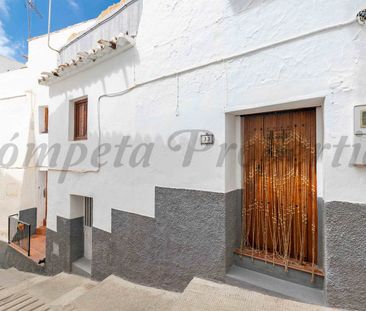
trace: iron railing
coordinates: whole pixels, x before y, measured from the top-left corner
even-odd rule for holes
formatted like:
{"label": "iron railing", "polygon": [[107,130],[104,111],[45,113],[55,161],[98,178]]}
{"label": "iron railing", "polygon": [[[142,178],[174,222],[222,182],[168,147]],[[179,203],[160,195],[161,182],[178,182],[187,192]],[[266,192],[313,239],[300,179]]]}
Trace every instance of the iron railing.
{"label": "iron railing", "polygon": [[8,217],[8,244],[13,244],[19,247],[25,251],[27,252],[28,256],[30,256],[31,244],[31,225],[27,223],[20,220],[19,219],[18,214],[13,214]]}
{"label": "iron railing", "polygon": [[59,64],[68,63],[77,58],[77,52],[87,52],[97,46],[100,39],[108,41],[121,34],[127,34],[133,37],[137,35],[140,19],[142,12],[142,0],[130,0],[124,5],[109,16],[98,22],[92,27],[83,32],[70,42],[60,49]]}

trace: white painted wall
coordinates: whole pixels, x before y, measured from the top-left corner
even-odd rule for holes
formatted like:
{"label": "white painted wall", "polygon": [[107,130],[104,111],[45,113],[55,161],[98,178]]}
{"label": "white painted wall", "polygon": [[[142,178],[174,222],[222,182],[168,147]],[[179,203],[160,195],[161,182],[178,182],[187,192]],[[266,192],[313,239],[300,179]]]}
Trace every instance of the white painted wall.
{"label": "white painted wall", "polygon": [[[0,239],[5,240],[7,237],[7,216],[16,213],[21,209],[31,208],[35,206],[35,192],[34,167],[24,167],[21,159],[25,157],[25,146],[28,142],[33,140],[32,115],[32,107],[29,102],[30,96],[23,96],[6,99],[0,99],[0,121],[1,127],[0,144],[1,148],[0,151],[2,160],[0,171]],[[12,154],[16,155],[18,153],[18,158],[15,162],[11,160]],[[2,168],[8,165],[8,161],[12,161],[10,168]],[[6,149],[5,146],[11,142],[13,146]]]}
{"label": "white painted wall", "polygon": [[12,59],[0,55],[0,73],[6,72],[22,68],[23,66],[24,68],[24,64],[21,63]]}
{"label": "white painted wall", "polygon": [[[38,79],[42,71],[52,70],[57,64],[57,54],[47,48],[47,36],[42,36],[29,41],[29,60],[25,68],[0,73],[0,149],[9,142],[15,133],[20,133],[13,141],[16,145],[19,153],[17,160],[10,168],[0,168],[0,239],[7,240],[7,215],[17,213],[21,210],[39,206],[38,215],[38,226],[42,225],[42,215],[44,211],[44,200],[40,194],[43,183],[39,175],[39,169],[46,170],[48,165],[47,159],[39,165],[34,161],[24,167],[24,161],[27,150],[27,144],[48,144],[48,135],[39,133],[39,107],[49,104],[48,88],[38,85]],[[71,34],[82,30],[90,26],[95,21],[88,21],[51,34],[51,41],[56,48],[64,45]]]}
{"label": "white painted wall", "polygon": [[[122,135],[131,135],[134,143],[153,142],[155,146],[150,168],[131,168],[127,163],[121,168],[115,168],[110,164],[115,152],[104,158],[110,162],[98,172],[80,173],[96,170],[85,161],[74,167],[62,184],[57,183],[61,172],[56,170],[50,171],[49,210],[48,227],[56,231],[56,216],[76,217],[70,207],[70,194],[90,196],[94,198],[94,226],[107,231],[111,230],[110,212],[112,208],[154,217],[154,187],[159,186],[225,192],[242,187],[238,153],[230,152],[224,167],[215,167],[223,143],[240,143],[240,117],[234,116],[246,112],[271,110],[271,105],[287,104],[287,108],[319,103],[318,98],[323,98],[324,143],[335,144],[343,134],[353,141],[353,106],[363,102],[366,90],[364,72],[366,60],[366,28],[351,22],[366,3],[360,0],[310,1],[261,0],[253,2],[239,0],[191,1],[160,0],[156,1],[144,1],[142,16],[136,47],[50,87],[50,143],[61,143],[64,151],[56,169],[61,170],[66,150],[73,143],[68,140],[69,101],[87,95],[89,99],[89,139],[85,143],[90,153],[98,144],[98,127],[97,103],[99,95],[124,90],[133,85],[168,75],[168,77],[137,88],[125,95],[111,99],[103,99],[100,107],[101,141],[117,145]],[[336,200],[366,203],[366,180],[365,169],[346,165],[346,158],[342,159],[340,168],[331,167],[334,148],[323,154],[321,191],[326,201]],[[214,147],[207,152],[195,155],[191,166],[182,169],[183,152],[174,152],[165,146],[170,133],[182,129],[205,129],[214,132],[216,140]],[[183,72],[178,79],[173,73]],[[215,64],[193,69],[211,62]],[[182,138],[183,147],[188,142]]]}

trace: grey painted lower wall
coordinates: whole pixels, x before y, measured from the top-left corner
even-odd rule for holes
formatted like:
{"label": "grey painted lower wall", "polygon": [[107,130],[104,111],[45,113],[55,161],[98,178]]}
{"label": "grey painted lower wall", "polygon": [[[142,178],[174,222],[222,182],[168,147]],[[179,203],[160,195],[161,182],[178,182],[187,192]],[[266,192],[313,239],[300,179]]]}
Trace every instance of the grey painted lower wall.
{"label": "grey painted lower wall", "polygon": [[360,310],[365,310],[366,306],[366,209],[366,205],[348,203],[344,202],[325,202],[326,246],[326,291],[327,301],[330,306]]}
{"label": "grey painted lower wall", "polygon": [[239,248],[241,243],[242,221],[242,198],[243,190],[237,190],[225,194],[225,220],[226,242],[226,268],[227,270],[231,267],[234,262],[234,249]]}
{"label": "grey painted lower wall", "polygon": [[113,271],[112,266],[112,256],[113,252],[112,245],[112,235],[109,233],[104,231],[97,228],[93,228],[92,235],[92,258],[91,273],[93,278],[97,280],[102,280],[111,275]]}
{"label": "grey painted lower wall", "polygon": [[13,267],[21,271],[31,272],[44,275],[46,272],[44,266],[39,265],[29,258],[15,250],[11,247],[5,242],[0,241],[0,268],[7,269]]}
{"label": "grey painted lower wall", "polygon": [[156,218],[154,219],[116,210],[112,210],[112,265],[114,274],[139,283],[156,287],[178,290],[183,290],[194,276],[216,279],[223,279],[226,271],[225,205],[225,195],[221,193],[164,188],[156,188],[155,198],[156,202]]}
{"label": "grey painted lower wall", "polygon": [[19,220],[27,223],[31,225],[31,234],[35,234],[37,227],[37,208],[29,208],[31,209],[20,210],[19,213]]}
{"label": "grey painted lower wall", "polygon": [[[227,194],[167,188],[156,188],[156,218],[151,218],[112,209],[112,229],[110,233],[93,227],[93,246],[92,277],[101,280],[112,274],[146,285],[173,290],[183,290],[194,276],[220,280],[224,280],[226,270],[233,262],[232,250],[240,244],[241,218],[241,190],[234,191]],[[342,202],[328,202],[320,205],[319,218],[320,226],[324,226],[325,233],[319,243],[324,250],[325,282],[327,302],[330,306],[362,310],[366,304],[366,205],[354,204]],[[73,261],[83,256],[83,218],[69,220],[57,217],[57,232],[47,230],[47,271],[53,274],[63,271],[69,272]]]}
{"label": "grey painted lower wall", "polygon": [[[183,290],[194,276],[223,280],[225,276],[227,267],[233,262],[232,251],[238,244],[237,234],[240,230],[240,210],[241,190],[235,191],[226,194],[200,191],[165,188],[156,188],[155,198],[156,204],[155,218],[146,217],[117,210],[112,210],[112,228],[111,233],[93,227],[92,278],[101,280],[112,274],[146,285],[173,290]],[[52,274],[62,271],[70,272],[72,262],[79,256],[82,256],[82,234],[79,230],[82,226],[82,220],[68,220],[58,216],[57,225],[57,232],[47,230],[47,271]],[[70,234],[74,234],[74,238],[69,238]]]}
{"label": "grey painted lower wall", "polygon": [[84,252],[83,223],[83,217],[72,219],[66,219],[61,217],[57,217],[57,233],[47,228],[46,239],[47,239],[46,246],[46,269],[48,274],[56,274],[63,271],[67,272],[71,272],[71,266],[73,262],[82,257]]}

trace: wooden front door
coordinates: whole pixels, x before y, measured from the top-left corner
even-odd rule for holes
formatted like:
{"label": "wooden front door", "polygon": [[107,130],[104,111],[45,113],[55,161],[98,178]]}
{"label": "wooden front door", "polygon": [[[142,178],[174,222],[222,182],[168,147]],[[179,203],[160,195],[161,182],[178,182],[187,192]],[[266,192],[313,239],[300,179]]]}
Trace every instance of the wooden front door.
{"label": "wooden front door", "polygon": [[242,251],[251,254],[264,257],[266,261],[278,262],[282,260],[286,266],[290,262],[301,264],[312,263],[313,267],[317,261],[317,213],[316,158],[316,109],[301,110],[244,116],[243,121],[244,152],[243,159],[244,184],[243,203],[243,228]]}

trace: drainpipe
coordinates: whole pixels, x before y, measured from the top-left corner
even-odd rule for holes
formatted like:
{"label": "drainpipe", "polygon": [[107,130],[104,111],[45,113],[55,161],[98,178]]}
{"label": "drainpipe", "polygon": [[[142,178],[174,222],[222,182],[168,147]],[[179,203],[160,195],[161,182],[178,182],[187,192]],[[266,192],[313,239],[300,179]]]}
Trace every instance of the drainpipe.
{"label": "drainpipe", "polygon": [[50,45],[50,41],[51,19],[52,2],[52,0],[49,0],[49,4],[48,21],[48,47],[52,50],[58,53],[59,55],[60,53],[60,51],[54,48]]}

